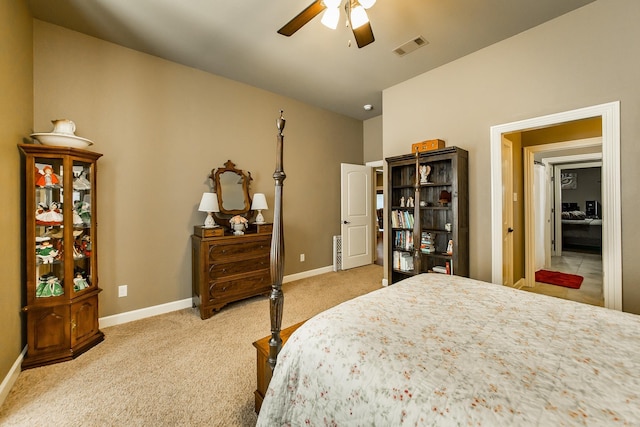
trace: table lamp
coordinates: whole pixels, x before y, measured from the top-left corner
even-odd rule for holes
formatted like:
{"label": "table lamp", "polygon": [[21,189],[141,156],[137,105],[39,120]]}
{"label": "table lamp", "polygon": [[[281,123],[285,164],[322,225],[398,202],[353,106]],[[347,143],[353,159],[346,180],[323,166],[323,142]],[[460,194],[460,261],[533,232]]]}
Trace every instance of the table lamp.
{"label": "table lamp", "polygon": [[198,210],[202,212],[207,212],[207,216],[204,224],[204,228],[214,228],[219,226],[213,220],[212,212],[219,212],[219,208],[217,198],[217,193],[211,193],[207,192],[203,193],[200,204]]}
{"label": "table lamp", "polygon": [[255,223],[258,224],[264,224],[265,222],[264,218],[261,212],[263,210],[267,210],[268,206],[266,200],[265,194],[261,193],[255,193],[254,196],[251,207],[252,210],[257,210],[258,212]]}

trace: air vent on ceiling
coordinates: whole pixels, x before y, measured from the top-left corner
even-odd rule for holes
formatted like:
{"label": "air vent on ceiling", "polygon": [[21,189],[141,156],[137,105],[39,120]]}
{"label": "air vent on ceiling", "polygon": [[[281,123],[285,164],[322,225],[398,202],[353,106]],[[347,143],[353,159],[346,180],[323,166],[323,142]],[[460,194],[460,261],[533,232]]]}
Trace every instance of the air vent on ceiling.
{"label": "air vent on ceiling", "polygon": [[405,43],[393,50],[398,56],[403,56],[414,51],[419,48],[428,44],[428,41],[421,36],[419,36]]}

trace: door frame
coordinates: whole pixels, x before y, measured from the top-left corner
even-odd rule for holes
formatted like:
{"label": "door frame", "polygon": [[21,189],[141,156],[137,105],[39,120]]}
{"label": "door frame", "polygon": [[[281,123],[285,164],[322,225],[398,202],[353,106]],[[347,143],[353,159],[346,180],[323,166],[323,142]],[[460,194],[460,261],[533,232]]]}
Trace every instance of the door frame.
{"label": "door frame", "polygon": [[[534,159],[536,154],[541,153],[549,153],[571,149],[602,147],[602,137],[595,137],[584,139],[554,143],[523,147],[524,191],[525,243],[525,275],[524,286],[529,287],[535,287],[535,239],[528,236],[534,236],[541,231],[535,229],[534,213],[535,207],[533,192],[534,168]],[[546,248],[550,248],[550,229],[542,231],[545,233],[545,240]],[[583,156],[601,156],[601,153],[591,153]],[[605,255],[603,249],[603,265]],[[561,215],[561,212],[556,212],[556,215]],[[545,257],[546,259],[547,250],[545,250]]]}
{"label": "door frame", "polygon": [[[557,178],[550,186],[548,199],[553,202],[554,215],[553,216],[553,225],[547,236],[548,240],[548,247],[551,249],[547,255],[547,259],[551,256],[562,256],[562,244],[561,233],[562,228],[561,221],[562,211],[561,182]],[[587,154],[571,156],[545,158],[542,160],[548,168],[553,169],[553,176],[558,178],[564,169],[578,169],[583,168],[598,167],[602,168],[602,153]],[[551,246],[551,240],[553,236],[555,244]],[[551,265],[549,261],[546,265]],[[602,178],[602,170],[600,174]]]}
{"label": "door frame", "polygon": [[[370,161],[365,163],[365,166],[371,167],[372,179],[372,213],[373,218],[372,231],[372,238],[373,264],[377,261],[376,255],[377,251],[377,214],[376,210],[377,206],[376,202],[377,200],[377,189],[376,185],[377,179],[377,170],[382,170],[383,179],[383,183],[385,182],[384,160],[379,160],[375,161]],[[382,257],[383,267],[386,257],[385,250],[386,246],[384,243],[385,232],[383,228],[382,237],[383,235],[383,259]],[[383,185],[383,190],[382,194],[384,199],[386,197],[385,190],[385,186]]]}
{"label": "door frame", "polygon": [[503,134],[551,126],[572,121],[596,117],[602,117],[602,193],[603,215],[607,219],[603,224],[602,250],[603,254],[603,290],[605,307],[622,311],[622,256],[621,233],[620,158],[620,101],[607,103],[559,113],[494,126],[490,128],[491,151],[491,170],[492,188],[491,192],[492,238],[492,283],[502,284],[502,202],[501,143]]}

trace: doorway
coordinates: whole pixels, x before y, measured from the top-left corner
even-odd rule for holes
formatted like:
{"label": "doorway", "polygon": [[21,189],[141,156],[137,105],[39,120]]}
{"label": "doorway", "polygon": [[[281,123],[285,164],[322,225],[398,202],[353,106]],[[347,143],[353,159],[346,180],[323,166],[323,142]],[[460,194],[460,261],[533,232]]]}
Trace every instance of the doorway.
{"label": "doorway", "polygon": [[[502,220],[502,138],[504,134],[552,126],[573,121],[597,117],[601,117],[602,129],[602,162],[603,214],[607,221],[603,224],[602,237],[603,286],[605,307],[618,310],[622,310],[621,253],[621,221],[620,198],[620,124],[619,102],[614,102],[495,126],[491,128],[492,184],[492,282],[500,285],[503,281]],[[535,227],[531,220],[525,220],[525,281],[534,281],[534,273],[530,260],[533,255],[534,248],[531,241],[535,233]],[[525,179],[531,180],[534,159],[531,155],[529,159],[524,159]],[[530,201],[532,197],[530,186],[525,183],[525,202]]]}
{"label": "doorway", "polygon": [[372,229],[373,233],[372,240],[374,243],[374,264],[384,266],[384,214],[383,210],[384,206],[384,160],[366,162],[366,166],[373,168],[372,169],[373,186],[372,184],[373,193],[372,197],[374,205],[374,219],[375,223]]}
{"label": "doorway", "polygon": [[[602,217],[598,209],[590,209],[589,205],[596,201],[600,205],[602,190],[601,158],[602,138],[597,137],[523,148],[526,158],[532,151],[536,163],[535,168],[537,172],[544,170],[543,177],[541,200],[536,197],[535,204],[532,208],[535,212],[535,267],[532,271],[549,270],[582,276],[584,280],[578,289],[574,289],[537,282],[534,287],[522,287],[523,290],[557,297],[598,306],[604,306],[602,262]],[[545,221],[538,221],[542,217]]]}

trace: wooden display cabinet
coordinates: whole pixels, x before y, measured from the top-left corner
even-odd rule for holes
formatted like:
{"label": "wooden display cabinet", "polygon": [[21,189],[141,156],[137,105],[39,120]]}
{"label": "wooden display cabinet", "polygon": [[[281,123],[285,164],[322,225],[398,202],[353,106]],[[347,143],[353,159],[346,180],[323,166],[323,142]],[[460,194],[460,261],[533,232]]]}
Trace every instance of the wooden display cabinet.
{"label": "wooden display cabinet", "polygon": [[[388,216],[386,229],[390,230],[388,241],[389,248],[388,277],[389,283],[394,283],[407,277],[424,272],[438,272],[442,269],[449,274],[469,276],[469,235],[468,152],[457,147],[449,147],[441,149],[393,157],[386,159],[388,166],[386,200]],[[428,173],[425,178],[421,173],[426,171],[428,166]]]}
{"label": "wooden display cabinet", "polygon": [[80,149],[29,144],[18,144],[22,157],[25,218],[24,233],[25,255],[24,259],[26,304],[22,309],[27,318],[27,352],[21,366],[25,369],[72,359],[102,341],[104,337],[98,326],[98,295],[101,291],[98,284],[96,216],[96,162],[103,155]]}

